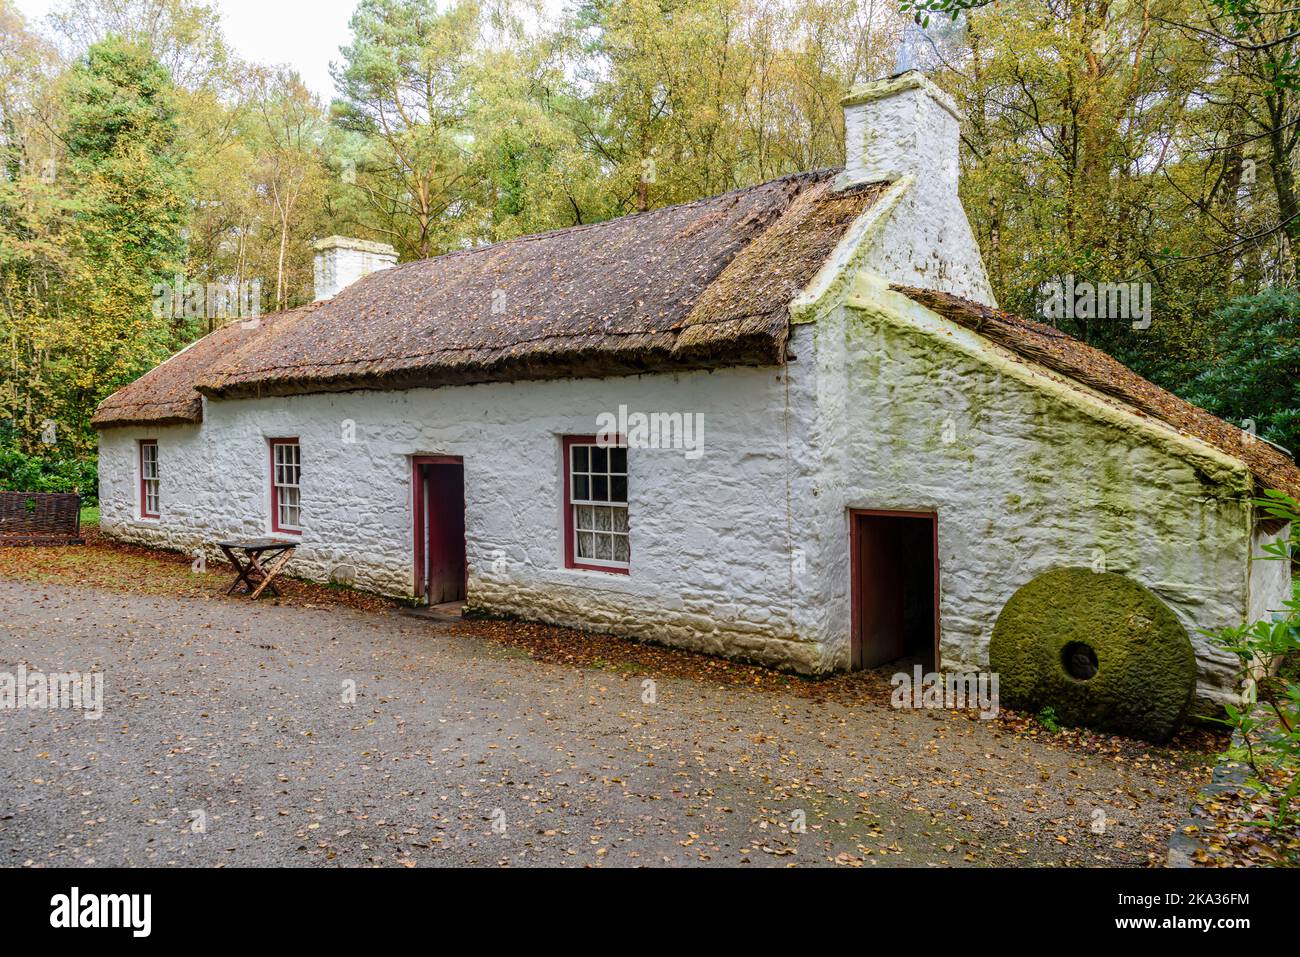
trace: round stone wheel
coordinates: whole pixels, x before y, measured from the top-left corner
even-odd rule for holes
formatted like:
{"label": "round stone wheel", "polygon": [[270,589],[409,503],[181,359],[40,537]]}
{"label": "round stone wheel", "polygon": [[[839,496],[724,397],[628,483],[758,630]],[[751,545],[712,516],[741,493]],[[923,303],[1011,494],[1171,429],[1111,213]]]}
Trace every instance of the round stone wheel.
{"label": "round stone wheel", "polygon": [[999,699],[1005,707],[1036,712],[1050,705],[1062,723],[1129,735],[1153,741],[1166,741],[1185,718],[1195,685],[1196,663],[1188,633],[1165,603],[1145,587],[1122,575],[1072,567],[1052,570],[1023,585],[1005,605],[994,627],[989,650],[990,668],[999,675]]}

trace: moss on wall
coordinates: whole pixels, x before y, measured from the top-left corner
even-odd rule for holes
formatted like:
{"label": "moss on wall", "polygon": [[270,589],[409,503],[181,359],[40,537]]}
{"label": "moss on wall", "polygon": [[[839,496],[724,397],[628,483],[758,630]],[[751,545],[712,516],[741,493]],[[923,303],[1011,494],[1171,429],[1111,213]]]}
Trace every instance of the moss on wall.
{"label": "moss on wall", "polygon": [[995,625],[989,649],[990,667],[1000,675],[1000,699],[1005,706],[1035,711],[1050,705],[1063,722],[1160,741],[1167,740],[1185,717],[1196,680],[1196,662],[1187,633],[1168,606],[1146,588],[1125,576],[1072,567],[1051,570],[1020,588],[1006,604]]}

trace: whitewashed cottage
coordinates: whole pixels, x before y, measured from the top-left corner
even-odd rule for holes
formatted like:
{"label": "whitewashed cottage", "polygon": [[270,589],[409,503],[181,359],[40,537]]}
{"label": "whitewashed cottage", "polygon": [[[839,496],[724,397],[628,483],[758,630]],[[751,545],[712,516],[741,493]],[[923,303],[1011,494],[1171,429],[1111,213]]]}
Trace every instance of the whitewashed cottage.
{"label": "whitewashed cottage", "polygon": [[[396,596],[636,637],[816,674],[906,658],[949,669],[986,668],[993,627],[1016,592],[1057,569],[1081,568],[1121,576],[1154,595],[1194,651],[1199,702],[1229,701],[1241,683],[1235,663],[1199,633],[1268,614],[1290,591],[1286,564],[1256,560],[1263,544],[1285,533],[1250,504],[1264,487],[1300,492],[1300,472],[1281,452],[1146,382],[1113,360],[1047,326],[998,313],[957,191],[959,116],[952,100],[919,74],[908,73],[856,89],[846,98],[847,164],[665,209],[397,265],[387,246],[335,238],[318,245],[318,302],[292,311],[224,326],[104,401],[99,410],[102,530],[122,540],[210,554],[216,539],[276,535],[298,542],[292,572]],[[623,446],[598,441],[614,422]]]}

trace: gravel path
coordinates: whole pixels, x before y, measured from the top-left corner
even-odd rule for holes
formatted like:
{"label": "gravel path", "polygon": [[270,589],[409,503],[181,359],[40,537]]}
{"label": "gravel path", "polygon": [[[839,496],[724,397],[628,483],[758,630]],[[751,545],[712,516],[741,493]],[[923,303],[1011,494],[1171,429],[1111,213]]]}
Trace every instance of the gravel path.
{"label": "gravel path", "polygon": [[[1067,751],[949,713],[895,711],[879,703],[821,702],[797,695],[664,676],[647,704],[643,674],[537,662],[508,645],[465,634],[465,628],[388,613],[125,594],[64,585],[0,580],[0,672],[105,672],[104,717],[94,722],[74,710],[0,710],[0,865],[768,865],[1145,864],[1156,858],[1191,796],[1186,782],[1158,762]],[[344,702],[346,682],[355,682],[356,703]]]}

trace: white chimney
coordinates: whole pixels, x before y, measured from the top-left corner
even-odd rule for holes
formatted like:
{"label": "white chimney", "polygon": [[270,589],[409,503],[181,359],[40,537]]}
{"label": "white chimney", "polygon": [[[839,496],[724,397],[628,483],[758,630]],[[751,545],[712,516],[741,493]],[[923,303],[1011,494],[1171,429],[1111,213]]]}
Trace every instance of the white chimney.
{"label": "white chimney", "polygon": [[332,298],[345,287],[371,272],[389,268],[396,264],[397,254],[393,247],[384,243],[338,236],[332,236],[314,243],[315,299],[319,301]]}
{"label": "white chimney", "polygon": [[920,72],[911,71],[857,86],[844,98],[846,151],[845,169],[836,182],[837,190],[882,181],[896,184],[895,206],[863,264],[888,281],[946,291],[989,305],[995,305],[976,241],[958,194],[960,124],[963,118],[953,99]]}
{"label": "white chimney", "polygon": [[857,86],[841,101],[845,111],[846,159],[844,179],[859,183],[894,180],[907,173],[926,176],[955,191],[957,183],[960,123],[963,118],[954,101],[920,72],[911,71]]}

